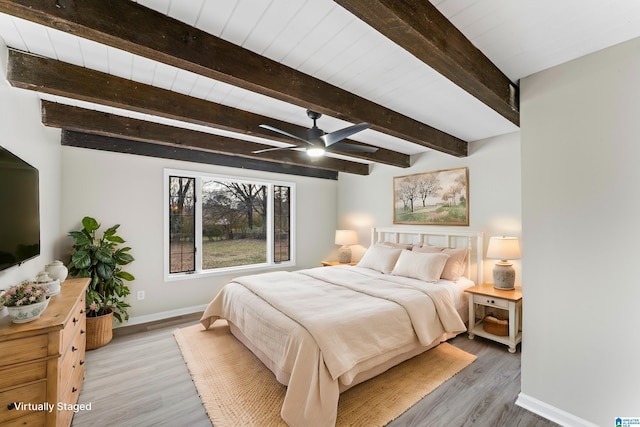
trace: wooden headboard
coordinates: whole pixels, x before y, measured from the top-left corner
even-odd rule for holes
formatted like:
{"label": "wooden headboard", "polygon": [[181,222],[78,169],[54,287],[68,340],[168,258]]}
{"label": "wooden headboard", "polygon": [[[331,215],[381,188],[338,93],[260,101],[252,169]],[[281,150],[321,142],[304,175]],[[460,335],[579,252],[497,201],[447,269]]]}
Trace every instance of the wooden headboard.
{"label": "wooden headboard", "polygon": [[465,275],[477,284],[483,283],[483,251],[484,245],[483,241],[484,233],[480,231],[474,231],[437,227],[424,226],[418,227],[406,227],[392,226],[390,227],[376,227],[372,229],[371,242],[374,243],[386,242],[419,244],[424,244],[452,248],[461,248],[465,247],[469,248],[469,256],[467,268]]}

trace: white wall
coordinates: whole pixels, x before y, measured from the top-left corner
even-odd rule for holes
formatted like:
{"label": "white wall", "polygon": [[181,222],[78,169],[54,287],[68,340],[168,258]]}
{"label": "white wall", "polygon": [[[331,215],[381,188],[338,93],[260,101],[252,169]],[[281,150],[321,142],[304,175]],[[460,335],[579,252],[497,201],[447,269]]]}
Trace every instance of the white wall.
{"label": "white wall", "polygon": [[[504,235],[521,236],[520,163],[520,137],[519,132],[470,143],[468,157],[459,158],[433,151],[420,155],[414,161],[411,167],[406,169],[382,165],[375,165],[370,176],[365,177],[346,174],[340,174],[338,200],[338,227],[358,229],[360,246],[353,249],[354,258],[358,259],[370,243],[370,227],[393,225],[393,204],[392,183],[394,177],[437,170],[464,167],[469,168],[469,198],[470,220],[468,229],[485,231],[485,251],[489,236]],[[485,263],[485,281],[491,281],[491,272],[495,261],[490,260]],[[520,284],[520,261],[513,261],[516,272],[516,284]]]}
{"label": "white wall", "polygon": [[640,239],[638,189],[640,175],[640,38],[527,77],[521,83],[522,186],[523,245],[524,325],[522,364],[522,401],[556,416],[567,425],[614,425],[615,417],[640,417],[640,380],[638,326],[638,303],[640,296],[638,281],[638,243]]}
{"label": "white wall", "polygon": [[[119,153],[114,153],[71,147],[62,147],[62,177],[63,199],[61,221],[61,235],[81,228],[81,219],[87,215],[96,218],[104,228],[120,223],[119,233],[127,242],[135,259],[126,269],[137,278],[130,285],[132,294],[127,301],[133,306],[129,311],[132,323],[190,311],[195,307],[207,304],[230,279],[243,273],[237,273],[205,278],[165,282],[163,275],[163,235],[164,231],[163,168],[180,169],[222,174],[229,176],[256,177],[296,183],[297,267],[316,267],[334,248],[333,237],[336,221],[336,205],[337,181],[261,172],[162,159]],[[138,290],[145,290],[145,299],[139,302],[135,297]],[[70,248],[72,240],[67,238],[63,245],[64,249]]]}
{"label": "white wall", "polygon": [[0,38],[0,145],[38,169],[39,173],[40,191],[41,255],[20,265],[0,272],[0,289],[4,289],[29,279],[35,279],[36,274],[44,269],[45,265],[62,255],[56,251],[55,243],[60,237],[59,233],[60,213],[60,159],[61,153],[59,141],[60,130],[45,128],[40,122],[40,103],[35,93],[11,88],[6,80],[6,48]]}

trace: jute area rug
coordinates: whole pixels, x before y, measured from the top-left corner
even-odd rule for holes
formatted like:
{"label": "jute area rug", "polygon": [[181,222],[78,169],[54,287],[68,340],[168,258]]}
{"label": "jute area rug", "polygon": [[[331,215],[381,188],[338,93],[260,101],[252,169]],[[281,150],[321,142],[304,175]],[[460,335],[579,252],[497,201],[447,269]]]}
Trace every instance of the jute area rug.
{"label": "jute area rug", "polygon": [[[174,331],[174,335],[208,415],[215,427],[258,426],[286,426],[279,414],[286,391],[286,387],[277,382],[273,374],[242,344],[230,333],[227,322],[219,319],[207,331],[199,324]],[[475,360],[476,356],[467,353],[448,343],[444,343],[397,366],[374,378],[349,389],[341,395],[338,410],[337,426],[383,426],[396,418],[421,399]]]}

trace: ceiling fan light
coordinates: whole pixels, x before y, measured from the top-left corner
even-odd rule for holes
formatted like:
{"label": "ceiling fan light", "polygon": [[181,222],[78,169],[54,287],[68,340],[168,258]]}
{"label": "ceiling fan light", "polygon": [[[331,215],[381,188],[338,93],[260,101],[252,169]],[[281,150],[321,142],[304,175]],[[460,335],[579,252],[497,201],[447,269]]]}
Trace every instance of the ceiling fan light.
{"label": "ceiling fan light", "polygon": [[325,151],[323,148],[315,147],[311,147],[313,148],[307,148],[306,152],[309,157],[316,158],[321,157],[324,155]]}

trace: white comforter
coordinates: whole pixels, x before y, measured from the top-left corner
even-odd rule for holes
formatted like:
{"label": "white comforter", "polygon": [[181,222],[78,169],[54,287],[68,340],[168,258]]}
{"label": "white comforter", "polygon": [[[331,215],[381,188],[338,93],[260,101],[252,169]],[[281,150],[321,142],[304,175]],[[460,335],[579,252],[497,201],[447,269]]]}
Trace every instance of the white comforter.
{"label": "white comforter", "polygon": [[275,366],[270,367],[280,382],[288,386],[281,413],[282,418],[291,426],[335,426],[340,383],[349,385],[358,373],[366,370],[385,360],[387,353],[390,359],[406,349],[418,345],[429,346],[445,333],[457,334],[464,331],[465,327],[452,302],[448,289],[444,286],[396,276],[382,275],[367,269],[348,267],[322,267],[294,272],[274,272],[242,277],[225,286],[207,308],[201,320],[206,329],[217,318],[229,319]]}

